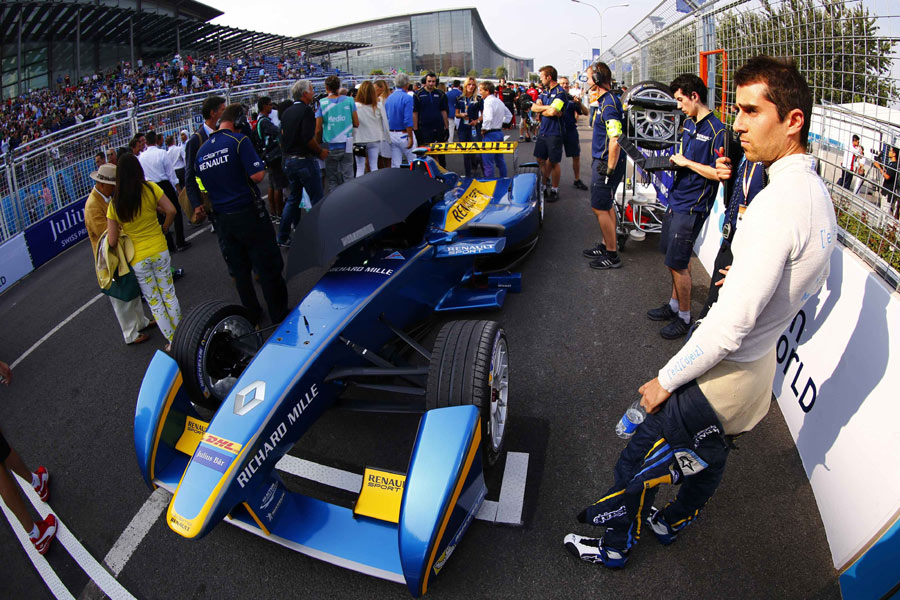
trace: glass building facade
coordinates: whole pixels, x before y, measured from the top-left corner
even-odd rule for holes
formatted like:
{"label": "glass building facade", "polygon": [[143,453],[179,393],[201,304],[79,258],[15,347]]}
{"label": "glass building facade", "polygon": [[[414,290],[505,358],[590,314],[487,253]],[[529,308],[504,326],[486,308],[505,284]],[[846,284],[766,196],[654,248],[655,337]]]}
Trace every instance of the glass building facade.
{"label": "glass building facade", "polygon": [[399,16],[348,25],[303,35],[314,39],[370,43],[370,47],[328,55],[330,65],[344,71],[362,75],[378,70],[388,73],[393,69],[414,73],[424,70],[447,74],[452,67],[464,74],[474,71],[480,78],[486,68],[495,73],[497,67],[504,66],[510,79],[525,79],[533,69],[533,60],[512,55],[501,50],[490,38],[476,9],[458,9]]}

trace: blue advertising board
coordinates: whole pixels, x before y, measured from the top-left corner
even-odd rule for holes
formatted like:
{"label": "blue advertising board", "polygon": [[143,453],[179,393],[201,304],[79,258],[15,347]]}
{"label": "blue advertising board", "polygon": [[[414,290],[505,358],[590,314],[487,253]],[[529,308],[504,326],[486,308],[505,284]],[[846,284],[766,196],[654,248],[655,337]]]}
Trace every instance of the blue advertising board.
{"label": "blue advertising board", "polygon": [[86,197],[75,202],[39,221],[25,230],[25,238],[31,257],[35,269],[88,236],[84,222],[84,213]]}

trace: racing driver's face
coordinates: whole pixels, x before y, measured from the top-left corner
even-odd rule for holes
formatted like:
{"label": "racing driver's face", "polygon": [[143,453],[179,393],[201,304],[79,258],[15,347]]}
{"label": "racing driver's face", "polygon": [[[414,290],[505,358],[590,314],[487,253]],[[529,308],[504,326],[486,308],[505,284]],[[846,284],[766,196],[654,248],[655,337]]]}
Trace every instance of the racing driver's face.
{"label": "racing driver's face", "polygon": [[761,162],[767,166],[786,155],[796,152],[800,146],[799,136],[804,120],[803,112],[799,108],[791,110],[783,120],[779,118],[776,105],[767,98],[768,88],[766,82],[737,87],[735,105],[738,113],[733,126],[735,132],[739,134],[742,148],[748,161]]}

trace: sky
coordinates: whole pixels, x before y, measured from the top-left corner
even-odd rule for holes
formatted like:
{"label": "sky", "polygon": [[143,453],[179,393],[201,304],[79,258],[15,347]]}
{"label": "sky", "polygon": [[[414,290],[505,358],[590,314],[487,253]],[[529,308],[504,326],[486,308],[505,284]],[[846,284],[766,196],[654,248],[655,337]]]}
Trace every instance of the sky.
{"label": "sky", "polygon": [[[604,48],[615,43],[633,26],[656,6],[660,0],[583,0],[603,12],[602,32],[606,37],[600,39],[601,19],[591,6],[567,0],[546,0],[532,3],[519,0],[483,0],[476,6],[488,33],[499,47],[506,52],[517,56],[534,59],[535,68],[548,64],[555,66],[560,73],[573,73],[581,68],[583,58],[590,58],[590,47]],[[319,2],[298,2],[294,0],[269,0],[264,5],[244,0],[200,0],[225,13],[212,23],[282,35],[297,36],[334,27],[373,19],[424,11],[474,7],[475,0],[431,0],[427,2],[408,0],[330,0],[327,12],[321,8],[326,4]],[[605,8],[628,3],[627,7]]]}

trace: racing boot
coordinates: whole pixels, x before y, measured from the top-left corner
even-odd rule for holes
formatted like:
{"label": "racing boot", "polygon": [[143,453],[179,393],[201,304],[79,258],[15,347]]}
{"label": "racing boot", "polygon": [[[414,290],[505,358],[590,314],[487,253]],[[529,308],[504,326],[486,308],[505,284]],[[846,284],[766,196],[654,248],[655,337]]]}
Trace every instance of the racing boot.
{"label": "racing boot", "polygon": [[652,507],[650,514],[646,519],[646,523],[652,531],[659,542],[666,546],[672,544],[676,539],[678,534],[672,528],[664,519],[662,515],[662,511],[656,507]]}
{"label": "racing boot", "polygon": [[598,563],[608,568],[622,568],[626,566],[628,559],[628,552],[616,550],[604,545],[602,538],[592,538],[570,533],[564,537],[564,546],[571,554],[587,562]]}

